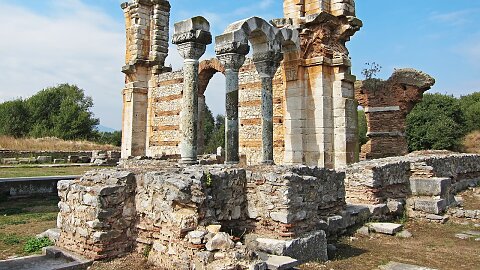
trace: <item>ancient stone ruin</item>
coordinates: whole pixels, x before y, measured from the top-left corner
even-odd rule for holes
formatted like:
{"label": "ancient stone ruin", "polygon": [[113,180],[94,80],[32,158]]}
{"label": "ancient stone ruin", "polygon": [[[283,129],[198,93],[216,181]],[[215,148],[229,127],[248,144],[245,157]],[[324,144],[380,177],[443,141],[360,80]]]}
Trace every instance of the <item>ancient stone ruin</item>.
{"label": "ancient stone ruin", "polygon": [[[143,253],[154,265],[167,269],[287,269],[311,260],[327,261],[327,243],[371,220],[393,220],[407,211],[420,218],[434,219],[456,204],[454,194],[468,186],[480,183],[480,156],[435,152],[354,163],[357,159],[357,105],[346,42],[363,25],[355,16],[354,0],[284,0],[284,18],[270,22],[254,17],[233,23],[215,39],[216,59],[199,62],[207,46],[213,42],[208,21],[200,16],[175,23],[173,41],[184,60],[183,70],[173,71],[164,65],[168,51],[170,2],[163,0],[134,0],[122,5],[126,17],[127,41],[124,99],[122,161],[116,169],[87,172],[80,180],[59,182],[58,246],[95,260],[113,258],[133,252]],[[409,70],[398,71],[376,91],[364,84],[358,88],[357,96],[369,111],[371,128],[376,120],[391,119],[379,113],[393,111],[393,117],[402,116],[433,82],[429,76]],[[198,165],[203,111],[205,104],[204,93],[210,79],[218,71],[226,76],[226,127],[225,164]],[[403,131],[399,127],[403,118],[390,129],[371,129],[371,133],[378,132],[390,133]],[[384,98],[392,89],[398,94],[391,103]],[[238,165],[242,157],[247,166]]]}
{"label": "ancient stone ruin", "polygon": [[355,85],[355,96],[358,102],[364,109],[367,120],[367,136],[369,140],[366,144],[362,146],[361,153],[362,159],[374,159],[395,156],[402,156],[408,154],[408,147],[405,133],[406,121],[407,116],[418,102],[422,101],[423,93],[428,90],[435,84],[435,80],[427,74],[413,69],[400,69],[395,71],[391,77],[386,81],[382,81],[377,79],[372,79],[364,81],[357,81]]}
{"label": "ancient stone ruin", "polygon": [[356,161],[357,145],[356,126],[356,103],[354,97],[355,76],[351,75],[349,54],[345,44],[363,24],[356,16],[353,1],[319,1],[284,1],[285,18],[273,20],[271,24],[257,16],[231,24],[220,36],[215,37],[215,48],[218,60],[209,60],[198,63],[211,39],[208,22],[199,16],[176,24],[172,41],[186,61],[183,70],[172,71],[164,64],[168,51],[170,5],[168,1],[136,1],[122,5],[125,12],[127,32],[127,44],[126,63],[122,71],[126,74],[126,85],[124,90],[123,131],[122,156],[179,156],[184,164],[196,163],[198,151],[204,147],[196,141],[203,136],[198,131],[202,130],[201,117],[205,102],[204,93],[209,80],[218,71],[226,76],[226,162],[237,164],[242,156],[248,164],[268,163],[316,165],[329,168],[340,167]]}

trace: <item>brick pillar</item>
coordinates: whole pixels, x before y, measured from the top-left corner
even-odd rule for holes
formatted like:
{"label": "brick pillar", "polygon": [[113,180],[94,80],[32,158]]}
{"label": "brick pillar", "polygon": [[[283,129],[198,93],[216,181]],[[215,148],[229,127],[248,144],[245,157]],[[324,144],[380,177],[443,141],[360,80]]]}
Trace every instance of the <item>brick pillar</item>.
{"label": "brick pillar", "polygon": [[125,87],[122,92],[123,98],[122,152],[122,157],[127,158],[130,156],[142,156],[146,155],[148,131],[147,130],[148,120],[148,95],[150,87],[156,87],[151,82],[159,72],[165,71],[164,62],[168,52],[168,27],[169,21],[170,5],[168,1],[162,0],[155,1],[155,5],[150,1],[133,0],[131,3],[123,3],[121,6],[124,12],[126,24],[126,35],[127,37],[125,66],[122,68],[122,72],[126,74]]}

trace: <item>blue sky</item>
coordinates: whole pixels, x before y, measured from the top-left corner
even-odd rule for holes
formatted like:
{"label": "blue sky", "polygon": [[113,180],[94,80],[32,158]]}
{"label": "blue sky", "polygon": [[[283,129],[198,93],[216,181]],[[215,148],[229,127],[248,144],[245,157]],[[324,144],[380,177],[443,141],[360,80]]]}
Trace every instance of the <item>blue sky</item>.
{"label": "blue sky", "polygon": [[[124,19],[119,0],[0,0],[0,29],[2,33],[0,71],[2,83],[0,90],[0,102],[19,97],[27,97],[46,87],[66,82],[77,84],[93,97],[95,105],[94,112],[103,125],[119,129],[121,125],[121,91],[124,79],[120,70],[124,60]],[[395,68],[411,67],[425,71],[437,79],[437,83],[431,91],[459,96],[480,90],[480,29],[477,22],[480,18],[480,1],[472,0],[405,0],[401,1],[381,0],[357,0],[357,16],[364,21],[364,28],[354,36],[349,44],[353,65],[353,73],[359,77],[365,63],[375,61],[383,67],[379,77],[387,79]],[[258,16],[269,19],[282,17],[282,0],[249,0],[237,1],[205,0],[172,0],[172,23],[193,16],[202,15],[210,21],[213,35],[219,35],[227,25],[237,20],[252,16]],[[223,90],[224,78],[217,74],[211,82],[207,91],[207,103],[216,114],[224,111]],[[182,60],[172,45],[168,62],[176,69],[180,68]],[[210,46],[204,58],[214,57],[213,46]]]}

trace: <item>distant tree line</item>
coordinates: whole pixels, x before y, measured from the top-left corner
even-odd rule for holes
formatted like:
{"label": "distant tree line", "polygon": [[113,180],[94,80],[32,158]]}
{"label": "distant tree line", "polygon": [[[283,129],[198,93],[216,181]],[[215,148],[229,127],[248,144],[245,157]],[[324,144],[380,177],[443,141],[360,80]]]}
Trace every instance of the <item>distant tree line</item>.
{"label": "distant tree line", "polygon": [[17,138],[24,137],[32,137],[36,138],[45,137],[55,137],[66,140],[86,140],[95,141],[101,143],[117,145],[121,145],[121,132],[116,132],[110,133],[97,131],[96,127],[99,123],[99,119],[95,118],[91,110],[93,106],[93,102],[92,98],[85,95],[84,90],[74,85],[66,84],[62,84],[57,86],[44,89],[27,99],[18,99],[5,102],[0,104],[0,135],[12,136]]}

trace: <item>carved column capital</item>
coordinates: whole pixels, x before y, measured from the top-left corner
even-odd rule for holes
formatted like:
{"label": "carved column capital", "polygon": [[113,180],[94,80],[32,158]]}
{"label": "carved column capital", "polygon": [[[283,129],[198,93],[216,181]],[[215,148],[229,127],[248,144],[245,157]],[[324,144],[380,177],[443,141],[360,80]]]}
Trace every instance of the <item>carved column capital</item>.
{"label": "carved column capital", "polygon": [[267,52],[255,53],[253,56],[253,60],[258,73],[259,73],[260,77],[268,77],[272,78],[275,74],[283,58],[283,54],[281,52],[269,51],[265,51]]}
{"label": "carved column capital", "polygon": [[206,45],[204,44],[193,42],[187,42],[185,43],[177,44],[177,48],[180,55],[185,59],[199,60],[201,56],[205,53],[206,49]]}
{"label": "carved column capital", "polygon": [[192,18],[174,24],[174,34],[172,39],[172,43],[178,45],[178,50],[181,56],[185,59],[189,59],[198,60],[205,52],[207,45],[212,43],[212,36],[210,32],[210,26],[208,22],[205,18],[199,16]]}
{"label": "carved column capital", "polygon": [[217,57],[221,63],[225,68],[225,70],[232,70],[236,72],[238,72],[244,63],[245,59],[245,55],[237,53],[227,53],[223,54],[217,55]]}

